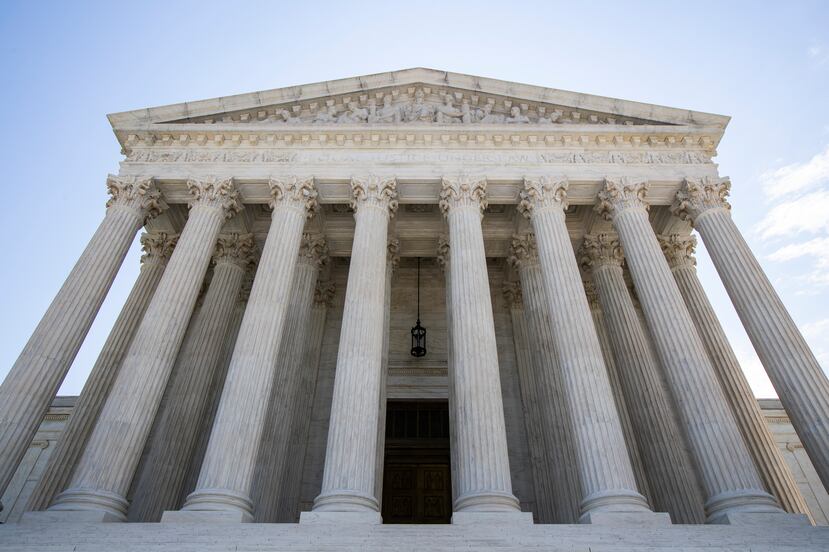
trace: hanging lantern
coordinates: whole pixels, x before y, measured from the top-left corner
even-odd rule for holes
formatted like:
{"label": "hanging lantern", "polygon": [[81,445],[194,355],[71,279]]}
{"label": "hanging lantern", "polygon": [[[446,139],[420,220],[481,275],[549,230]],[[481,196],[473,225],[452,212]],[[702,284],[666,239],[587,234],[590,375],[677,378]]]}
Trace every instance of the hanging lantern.
{"label": "hanging lantern", "polygon": [[416,325],[411,330],[412,344],[411,351],[411,355],[417,357],[422,357],[426,355],[426,329],[421,326],[420,315],[420,259],[418,256],[417,263],[417,318]]}

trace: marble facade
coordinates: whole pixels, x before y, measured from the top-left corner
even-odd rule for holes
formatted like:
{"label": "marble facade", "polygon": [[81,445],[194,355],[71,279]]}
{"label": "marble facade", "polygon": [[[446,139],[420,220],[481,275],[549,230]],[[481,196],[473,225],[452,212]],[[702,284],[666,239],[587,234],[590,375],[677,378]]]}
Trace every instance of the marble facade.
{"label": "marble facade", "polygon": [[[114,277],[130,242],[143,226],[145,254],[141,274],[64,431],[68,438],[47,459],[28,497],[23,523],[162,522],[165,528],[255,521],[297,523],[311,533],[333,525],[359,529],[381,523],[386,400],[448,400],[452,524],[463,530],[492,523],[519,530],[535,523],[613,527],[625,533],[682,531],[680,525],[720,524],[750,539],[749,526],[770,525],[802,539],[829,542],[826,531],[808,526],[825,518],[818,480],[803,494],[802,471],[795,475],[753,397],[695,274],[693,229],[698,231],[774,384],[819,482],[829,482],[829,383],[730,217],[729,183],[713,163],[728,117],[424,69],[401,71],[109,115],[125,156],[118,173],[106,179],[111,198],[103,222],[0,389],[0,486],[9,486]],[[430,353],[420,359],[408,355],[415,264],[422,257],[421,295]]]}

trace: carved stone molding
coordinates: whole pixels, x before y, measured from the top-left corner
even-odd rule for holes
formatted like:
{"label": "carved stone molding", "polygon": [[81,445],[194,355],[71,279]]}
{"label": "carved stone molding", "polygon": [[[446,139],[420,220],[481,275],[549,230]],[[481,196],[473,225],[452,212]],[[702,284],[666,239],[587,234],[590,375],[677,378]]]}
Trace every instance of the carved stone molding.
{"label": "carved stone molding", "polygon": [[172,254],[179,237],[179,234],[153,233],[143,233],[140,239],[143,253],[140,261],[143,264],[156,263],[166,263]]}
{"label": "carved stone molding", "polygon": [[693,223],[704,212],[714,209],[730,210],[730,205],[727,198],[730,193],[731,181],[727,178],[715,178],[705,177],[701,179],[694,179],[686,178],[677,193],[676,198],[671,208],[671,212],[676,216],[684,220],[689,220]]}
{"label": "carved stone molding", "polygon": [[503,284],[503,291],[507,304],[507,308],[523,308],[523,295],[520,283],[515,281],[505,281]]}
{"label": "carved stone molding", "polygon": [[660,245],[671,269],[683,267],[688,267],[692,268],[696,266],[695,250],[697,243],[696,237],[691,235],[685,236],[677,234],[661,235],[657,236]]}
{"label": "carved stone molding", "polygon": [[526,218],[531,218],[533,212],[550,208],[559,209],[563,212],[568,207],[567,192],[570,183],[563,177],[554,177],[544,176],[537,178],[524,178],[524,185],[519,194],[520,200],[517,208]]}
{"label": "carved stone molding", "polygon": [[223,178],[209,177],[207,178],[192,178],[187,181],[187,187],[192,197],[189,203],[190,208],[200,205],[222,209],[226,218],[230,218],[242,209],[241,199],[232,178]]}
{"label": "carved stone molding", "polygon": [[157,216],[168,207],[157,188],[153,177],[133,176],[118,176],[109,174],[106,183],[108,193],[110,197],[106,204],[107,209],[112,208],[125,208],[135,211],[144,222]]}
{"label": "carved stone molding", "polygon": [[335,292],[335,284],[332,282],[318,280],[316,283],[314,293],[314,301],[316,306],[330,308],[333,303],[333,299]]}
{"label": "carved stone molding", "polygon": [[456,177],[442,177],[439,206],[445,216],[453,209],[464,207],[472,207],[477,208],[482,215],[488,204],[486,198],[487,181],[485,177],[465,175],[460,175]]}
{"label": "carved stone molding", "polygon": [[444,235],[438,236],[438,244],[436,254],[436,261],[444,273],[449,265],[450,245],[448,236]]}
{"label": "carved stone molding", "polygon": [[234,234],[221,235],[218,237],[213,256],[213,262],[216,264],[226,263],[233,264],[243,269],[250,267],[253,264],[255,256],[255,243],[253,234],[246,234],[232,233]]}
{"label": "carved stone molding", "polygon": [[618,178],[605,178],[603,187],[598,194],[598,201],[594,210],[608,220],[612,220],[619,213],[629,209],[649,209],[649,205],[645,198],[649,186],[647,182],[626,177]]}
{"label": "carved stone molding", "polygon": [[400,243],[398,239],[393,237],[389,238],[387,248],[387,263],[389,263],[393,272],[396,271],[399,265],[400,259],[399,250],[400,252]]}
{"label": "carved stone molding", "polygon": [[591,310],[596,310],[600,309],[600,305],[599,300],[598,293],[592,280],[584,279],[582,282],[584,287],[585,293]]}
{"label": "carved stone molding", "polygon": [[323,236],[316,234],[304,233],[301,241],[299,255],[299,262],[314,266],[319,271],[328,261],[328,246]]}
{"label": "carved stone molding", "polygon": [[507,261],[515,268],[520,269],[522,266],[539,264],[538,251],[535,235],[531,233],[515,234],[512,239],[509,255]]}
{"label": "carved stone molding", "polygon": [[351,207],[356,211],[364,206],[369,206],[379,208],[386,211],[392,218],[396,212],[398,207],[397,196],[397,181],[395,177],[381,176],[371,174],[365,177],[358,177],[352,176],[351,181],[352,194]]}
{"label": "carved stone molding", "polygon": [[241,285],[239,296],[239,301],[245,303],[249,300],[250,294],[251,292],[256,270],[255,267],[255,262],[249,266]]}
{"label": "carved stone molding", "polygon": [[318,209],[317,192],[315,186],[313,177],[300,177],[293,175],[285,178],[269,178],[269,185],[271,196],[269,203],[270,208],[274,210],[281,205],[288,205],[304,211],[307,218],[312,218]]}
{"label": "carved stone molding", "polygon": [[598,234],[592,234],[585,235],[578,255],[580,264],[585,271],[589,271],[604,266],[614,266],[621,267],[624,260],[622,248],[617,235],[609,233],[602,233]]}

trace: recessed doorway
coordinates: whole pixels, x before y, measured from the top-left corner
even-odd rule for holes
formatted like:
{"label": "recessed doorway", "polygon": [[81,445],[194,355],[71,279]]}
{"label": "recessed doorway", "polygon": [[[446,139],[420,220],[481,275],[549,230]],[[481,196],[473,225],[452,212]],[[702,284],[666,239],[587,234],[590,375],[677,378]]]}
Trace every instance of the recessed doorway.
{"label": "recessed doorway", "polygon": [[388,401],[387,408],[382,514],[384,524],[435,524],[450,523],[452,511],[452,495],[449,442],[449,423],[448,402],[444,401]]}

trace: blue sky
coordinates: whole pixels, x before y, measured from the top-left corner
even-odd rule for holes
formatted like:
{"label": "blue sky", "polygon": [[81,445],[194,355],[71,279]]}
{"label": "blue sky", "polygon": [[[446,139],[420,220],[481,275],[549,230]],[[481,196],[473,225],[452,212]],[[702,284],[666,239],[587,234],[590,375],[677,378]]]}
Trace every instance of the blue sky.
{"label": "blue sky", "polygon": [[[421,66],[733,116],[716,158],[722,174],[732,177],[732,214],[825,368],[829,367],[829,58],[829,2],[794,1],[765,6],[758,2],[428,2],[135,2],[5,2],[0,3],[0,70],[4,80],[0,93],[0,162],[5,209],[0,221],[4,260],[0,283],[0,379],[7,372],[104,214],[106,173],[118,172],[119,148],[105,117],[107,113],[417,66]],[[137,274],[140,254],[134,245],[61,391],[67,394],[78,393]],[[773,391],[706,254],[701,247],[698,271],[758,396],[773,396]]]}

